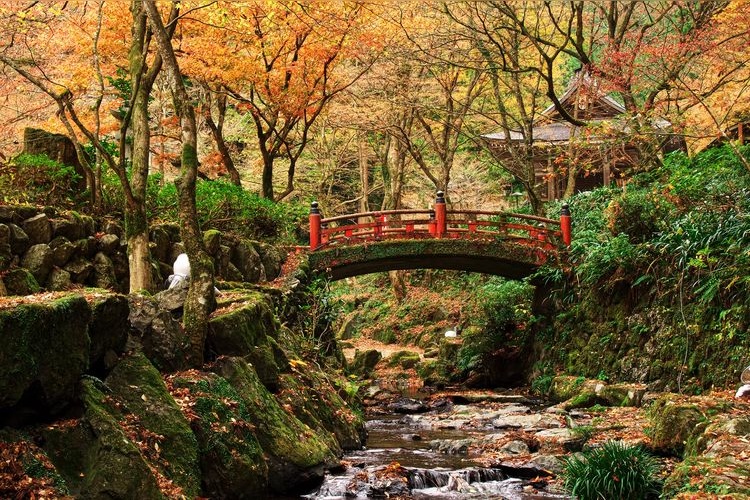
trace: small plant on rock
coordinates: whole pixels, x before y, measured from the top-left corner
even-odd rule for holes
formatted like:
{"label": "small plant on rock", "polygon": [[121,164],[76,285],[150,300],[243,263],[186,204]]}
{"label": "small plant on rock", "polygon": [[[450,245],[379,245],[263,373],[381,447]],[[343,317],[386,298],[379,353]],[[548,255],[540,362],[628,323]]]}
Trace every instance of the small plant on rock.
{"label": "small plant on rock", "polygon": [[660,491],[660,483],[657,477],[658,464],[655,458],[639,446],[631,446],[619,441],[607,441],[600,447],[588,450],[580,456],[574,456],[566,460],[564,475],[566,489],[579,500],[600,499],[605,498],[611,500],[642,499],[657,498]]}

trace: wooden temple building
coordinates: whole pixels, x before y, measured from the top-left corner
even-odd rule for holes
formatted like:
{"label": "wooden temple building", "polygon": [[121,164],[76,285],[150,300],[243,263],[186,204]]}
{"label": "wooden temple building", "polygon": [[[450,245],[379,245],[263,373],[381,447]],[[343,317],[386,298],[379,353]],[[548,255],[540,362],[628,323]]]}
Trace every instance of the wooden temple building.
{"label": "wooden temple building", "polygon": [[[521,130],[509,130],[482,136],[490,151],[500,162],[517,161],[524,157],[533,163],[535,178],[535,189],[542,200],[560,199],[565,192],[569,181],[568,165],[574,164],[575,192],[587,191],[603,185],[621,184],[625,181],[623,175],[631,167],[638,164],[640,157],[639,146],[628,140],[629,128],[625,108],[612,97],[600,91],[597,80],[579,71],[571,81],[566,91],[559,99],[562,107],[573,117],[588,124],[584,127],[576,126],[565,120],[553,104],[544,110],[533,124],[530,142]],[[658,134],[666,137],[669,133],[670,123],[664,119],[652,124]],[[681,141],[670,140],[667,149],[673,150],[681,146]],[[523,154],[531,141],[531,154]]]}

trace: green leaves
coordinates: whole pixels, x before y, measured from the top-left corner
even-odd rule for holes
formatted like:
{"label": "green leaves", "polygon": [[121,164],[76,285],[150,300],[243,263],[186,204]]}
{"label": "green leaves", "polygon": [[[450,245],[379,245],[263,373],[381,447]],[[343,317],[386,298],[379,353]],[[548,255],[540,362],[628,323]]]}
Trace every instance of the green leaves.
{"label": "green leaves", "polygon": [[588,450],[581,456],[575,455],[565,461],[564,481],[566,489],[580,500],[599,500],[603,498],[610,500],[621,500],[657,498],[660,491],[660,483],[657,476],[659,463],[640,446],[631,446],[619,441],[607,441],[600,447]]}

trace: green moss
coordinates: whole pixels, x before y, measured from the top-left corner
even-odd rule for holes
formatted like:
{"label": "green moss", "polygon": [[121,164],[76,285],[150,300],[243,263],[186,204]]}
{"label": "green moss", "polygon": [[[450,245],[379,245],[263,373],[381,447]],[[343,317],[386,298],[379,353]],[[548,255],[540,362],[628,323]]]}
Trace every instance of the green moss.
{"label": "green moss", "polygon": [[0,345],[0,407],[14,405],[33,382],[39,381],[43,395],[40,402],[50,405],[66,404],[72,398],[78,378],[88,366],[89,346],[90,342],[87,332],[91,311],[85,299],[76,295],[70,295],[46,304],[25,304],[12,309],[0,310],[0,329],[3,333],[3,341]]}
{"label": "green moss", "polygon": [[101,383],[91,379],[84,379],[81,384],[80,394],[84,409],[84,417],[73,426],[51,426],[44,429],[45,448],[51,459],[70,486],[71,492],[83,498],[97,498],[105,496],[112,498],[163,498],[154,475],[139,448],[124,431],[121,425],[125,418],[117,401],[103,393],[98,387]]}
{"label": "green moss", "polygon": [[[253,422],[258,432],[258,439],[265,452],[305,469],[323,463],[332,457],[326,446],[311,429],[281,407],[278,402],[262,384],[252,367],[239,358],[221,360],[219,364],[221,374],[225,376],[236,391],[237,397],[244,401],[249,420]],[[315,397],[311,394],[307,397]]]}
{"label": "green moss", "polygon": [[682,454],[686,449],[686,444],[695,440],[705,426],[706,418],[696,405],[682,402],[668,395],[653,402],[647,412],[649,423],[648,433],[650,437],[654,448],[678,455]]}
{"label": "green moss", "polygon": [[172,379],[173,386],[178,390],[188,389],[196,417],[190,423],[198,443],[200,467],[205,496],[221,498],[253,498],[266,491],[268,483],[268,469],[262,448],[256,436],[256,428],[244,401],[233,387],[223,378],[211,373],[190,372]]}
{"label": "green moss", "polygon": [[159,456],[152,464],[163,472],[166,477],[182,488],[188,497],[200,496],[200,472],[198,462],[198,445],[188,422],[170,394],[160,374],[140,352],[123,358],[107,378],[107,383],[116,395],[120,397],[146,430],[164,438],[159,440],[160,451]]}

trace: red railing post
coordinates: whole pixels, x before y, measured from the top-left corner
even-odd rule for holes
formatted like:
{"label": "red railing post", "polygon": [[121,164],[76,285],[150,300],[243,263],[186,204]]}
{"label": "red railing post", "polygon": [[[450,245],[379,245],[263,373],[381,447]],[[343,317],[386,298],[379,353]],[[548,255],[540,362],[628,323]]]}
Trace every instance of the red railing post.
{"label": "red railing post", "polygon": [[309,216],[310,250],[314,250],[321,245],[321,215],[319,209],[318,201],[312,201]]}
{"label": "red railing post", "polygon": [[382,214],[378,213],[374,214],[375,223],[373,229],[373,231],[375,239],[379,239],[381,237],[383,230],[382,223],[383,225],[383,218]]}
{"label": "red railing post", "polygon": [[446,203],[443,191],[438,191],[434,207],[435,213],[435,237],[440,238],[447,232]]}
{"label": "red railing post", "polygon": [[560,220],[560,224],[563,241],[566,246],[570,246],[572,239],[572,232],[571,215],[568,203],[562,205],[561,210]]}

